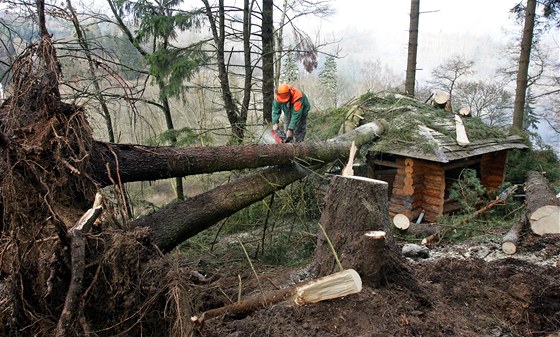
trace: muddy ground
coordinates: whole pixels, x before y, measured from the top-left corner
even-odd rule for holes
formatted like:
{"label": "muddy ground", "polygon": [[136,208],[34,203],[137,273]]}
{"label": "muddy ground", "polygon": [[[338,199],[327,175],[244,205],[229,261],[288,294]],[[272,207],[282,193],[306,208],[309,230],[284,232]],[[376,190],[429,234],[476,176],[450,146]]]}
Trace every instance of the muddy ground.
{"label": "muddy ground", "polygon": [[[499,237],[478,239],[456,245],[441,243],[436,247],[431,247],[430,258],[418,260],[407,259],[407,263],[419,285],[419,291],[413,291],[396,283],[390,283],[380,288],[364,287],[360,293],[334,300],[301,306],[285,303],[275,304],[244,317],[223,316],[206,321],[199,331],[199,335],[208,337],[275,336],[316,336],[321,337],[344,336],[502,336],[560,336],[560,236],[545,236],[525,235],[515,255],[507,256],[501,252],[501,242]],[[253,266],[259,275],[260,285],[255,282],[254,272],[249,267],[232,270],[233,264],[214,269],[215,275],[221,276],[212,284],[215,290],[214,297],[207,294],[203,300],[206,308],[220,305],[228,293],[234,299],[239,287],[239,280],[243,280],[243,298],[258,294],[262,288],[265,292],[293,284],[305,278],[305,264],[290,268],[278,268],[262,266]]]}

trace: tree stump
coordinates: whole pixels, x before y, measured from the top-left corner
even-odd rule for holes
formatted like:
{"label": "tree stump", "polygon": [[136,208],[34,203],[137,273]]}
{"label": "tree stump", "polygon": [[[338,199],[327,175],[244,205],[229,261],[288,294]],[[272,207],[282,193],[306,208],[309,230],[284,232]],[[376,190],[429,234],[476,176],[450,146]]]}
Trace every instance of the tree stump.
{"label": "tree stump", "polygon": [[[395,243],[391,232],[388,211],[388,186],[386,182],[357,176],[333,176],[325,198],[325,205],[320,222],[326,233],[344,269],[355,269],[360,275],[364,284],[371,286],[378,286],[384,278],[384,271],[387,264],[402,263],[402,257]],[[327,239],[320,232],[314,258],[311,265],[313,271],[320,277],[338,271],[337,262]]]}

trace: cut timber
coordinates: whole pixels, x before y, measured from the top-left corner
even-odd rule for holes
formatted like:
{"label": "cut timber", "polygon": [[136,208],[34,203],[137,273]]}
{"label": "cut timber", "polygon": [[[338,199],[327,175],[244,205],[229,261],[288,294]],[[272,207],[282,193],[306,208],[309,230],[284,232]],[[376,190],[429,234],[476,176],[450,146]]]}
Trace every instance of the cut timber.
{"label": "cut timber", "polygon": [[446,92],[440,91],[435,93],[433,100],[436,104],[437,105],[443,107],[449,101],[450,97]]}
{"label": "cut timber", "polygon": [[463,146],[470,144],[470,142],[467,136],[465,128],[462,120],[460,116],[456,114],[455,116],[456,134],[456,140],[458,145]]}
{"label": "cut timber", "polygon": [[502,250],[505,254],[512,255],[516,253],[517,249],[517,243],[519,239],[522,230],[527,220],[525,215],[523,215],[508,232],[502,239]]}
{"label": "cut timber", "polygon": [[538,235],[551,234],[560,234],[560,206],[548,205],[542,207],[538,209],[530,215],[529,220],[533,232]]}
{"label": "cut timber", "polygon": [[[397,264],[402,258],[393,238],[389,216],[387,194],[388,186],[386,182],[357,176],[350,177],[332,176],[328,191],[325,197],[325,206],[319,223],[324,228],[329,240],[320,231],[315,253],[310,270],[318,276],[328,275],[338,268],[336,259],[332,252],[330,242],[336,253],[343,268],[351,268],[356,270],[360,275],[364,283],[370,286],[378,286],[386,276],[384,273],[392,268],[383,268],[392,263]],[[371,231],[382,231],[386,233],[381,240],[364,234]],[[391,270],[403,270],[397,267]]]}
{"label": "cut timber", "polygon": [[301,305],[308,303],[316,303],[320,301],[337,298],[360,292],[362,288],[362,283],[359,275],[354,269],[349,269],[323,277],[296,288],[296,295],[294,299],[294,303]]}
{"label": "cut timber", "polygon": [[398,214],[393,217],[393,223],[395,226],[397,228],[401,230],[405,230],[409,228],[410,224],[410,221],[408,217],[403,214]]}
{"label": "cut timber", "polygon": [[470,116],[471,112],[470,114],[470,108],[465,106],[466,107],[462,107],[459,111],[459,115],[463,116],[465,117]]}
{"label": "cut timber", "polygon": [[355,270],[348,269],[305,283],[305,284],[282,289],[267,293],[225,306],[207,311],[200,315],[191,317],[191,320],[196,324],[201,324],[206,320],[227,314],[230,315],[245,315],[274,304],[286,301],[301,305],[311,303],[342,297],[360,292],[362,288],[362,284],[360,276]]}
{"label": "cut timber", "polygon": [[552,234],[556,234],[560,233],[560,200],[556,198],[550,187],[548,182],[541,173],[534,171],[529,171],[527,175],[525,193],[526,191],[526,197],[525,201],[527,213],[531,229],[536,235]]}
{"label": "cut timber", "polygon": [[350,148],[350,152],[348,161],[346,166],[343,170],[342,172],[342,176],[353,176],[354,174],[353,168],[353,164],[357,148],[354,141],[351,145]]}

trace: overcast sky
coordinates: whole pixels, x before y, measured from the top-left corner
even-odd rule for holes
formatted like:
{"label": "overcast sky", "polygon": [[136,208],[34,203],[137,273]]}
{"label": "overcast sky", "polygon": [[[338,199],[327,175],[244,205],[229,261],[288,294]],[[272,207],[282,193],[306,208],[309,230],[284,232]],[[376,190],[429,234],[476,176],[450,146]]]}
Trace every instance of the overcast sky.
{"label": "overcast sky", "polygon": [[[419,35],[418,68],[417,78],[421,80],[429,76],[433,68],[453,56],[458,55],[468,58],[483,59],[477,65],[481,73],[490,74],[496,66],[486,60],[498,59],[503,52],[504,45],[508,36],[519,35],[519,29],[509,11],[519,1],[515,0],[420,0],[420,7]],[[365,60],[379,60],[392,68],[399,73],[406,69],[406,65],[410,8],[410,0],[377,1],[367,0],[333,0],[332,4],[336,10],[336,15],[322,20],[309,20],[303,23],[306,31],[312,36],[319,34],[327,38],[340,40],[340,43],[331,46],[331,53],[338,48],[341,50],[339,64],[343,70]]]}

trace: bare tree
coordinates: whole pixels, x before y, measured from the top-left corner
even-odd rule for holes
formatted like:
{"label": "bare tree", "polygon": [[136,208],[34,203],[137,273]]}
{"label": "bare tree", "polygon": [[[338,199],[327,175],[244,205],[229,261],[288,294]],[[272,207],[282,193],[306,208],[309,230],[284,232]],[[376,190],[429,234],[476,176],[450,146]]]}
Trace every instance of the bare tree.
{"label": "bare tree", "polygon": [[432,78],[429,82],[439,90],[443,90],[447,92],[452,100],[452,98],[454,89],[457,82],[460,78],[471,74],[474,61],[465,59],[458,55],[457,55],[450,58],[441,65],[432,71]]}
{"label": "bare tree", "polygon": [[511,93],[504,89],[505,85],[504,83],[480,81],[466,81],[458,84],[455,91],[455,102],[461,107],[465,106],[469,108],[472,115],[481,118],[491,125],[504,125],[510,121],[510,112],[512,108],[512,97]]}

